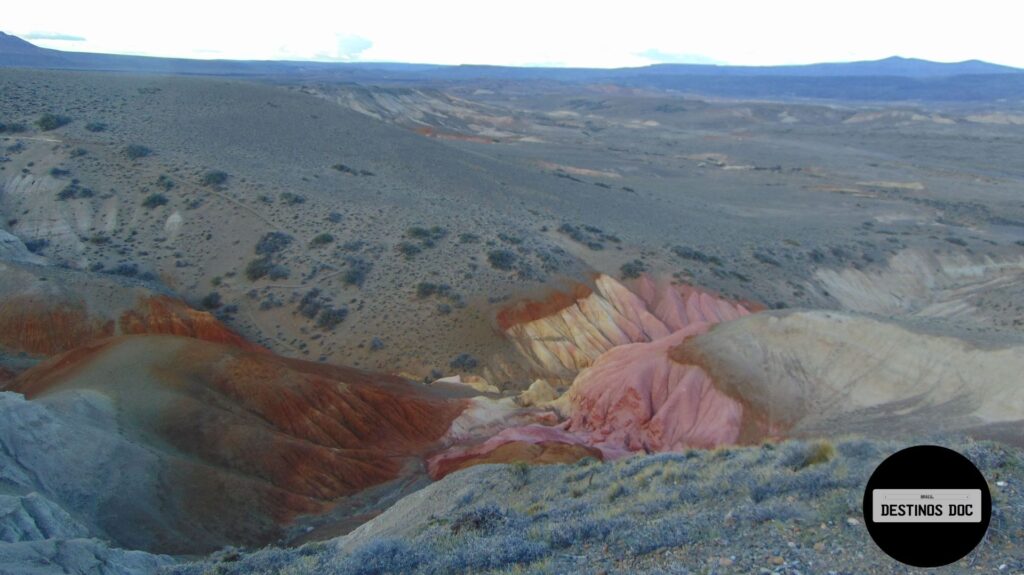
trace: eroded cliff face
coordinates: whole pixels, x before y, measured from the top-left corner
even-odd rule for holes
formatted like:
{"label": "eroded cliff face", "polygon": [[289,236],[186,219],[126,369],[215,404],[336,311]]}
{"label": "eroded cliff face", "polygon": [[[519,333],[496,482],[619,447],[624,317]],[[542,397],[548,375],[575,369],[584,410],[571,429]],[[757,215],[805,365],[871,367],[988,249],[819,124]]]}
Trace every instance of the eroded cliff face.
{"label": "eroded cliff face", "polygon": [[728,301],[692,287],[657,282],[645,276],[636,281],[633,291],[606,274],[595,277],[593,289],[581,285],[568,292],[556,292],[544,300],[519,302],[498,314],[499,326],[538,376],[570,383],[581,370],[592,365],[599,356],[615,347],[631,343],[652,342],[694,324],[712,324],[749,314],[750,310],[745,305]]}

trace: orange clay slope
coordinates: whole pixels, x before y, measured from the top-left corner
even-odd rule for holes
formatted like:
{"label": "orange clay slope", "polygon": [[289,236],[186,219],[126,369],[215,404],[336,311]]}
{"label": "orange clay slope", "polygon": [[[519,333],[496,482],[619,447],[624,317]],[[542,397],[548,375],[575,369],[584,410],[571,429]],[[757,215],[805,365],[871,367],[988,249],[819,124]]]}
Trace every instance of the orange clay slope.
{"label": "orange clay slope", "polygon": [[[59,355],[20,375],[5,387],[35,401],[55,402],[63,395],[96,391],[113,404],[121,437],[160,455],[152,470],[166,491],[139,498],[120,498],[117,493],[96,493],[97,498],[108,500],[104,529],[118,541],[135,543],[138,547],[167,552],[192,552],[227,544],[261,544],[280,534],[280,527],[302,514],[327,512],[341,498],[397,478],[415,474],[422,467],[421,456],[432,449],[466,405],[456,391],[411,384],[397,378],[288,359],[229,345],[176,336],[147,335],[111,338]],[[141,509],[158,509],[156,525],[128,525],[116,518],[136,514]]]}
{"label": "orange clay slope", "polygon": [[18,353],[23,352],[36,357],[57,354],[105,337],[122,334],[171,334],[230,344],[253,350],[260,349],[225,326],[209,313],[193,309],[181,300],[149,289],[139,282],[108,276],[0,261],[0,352]]}

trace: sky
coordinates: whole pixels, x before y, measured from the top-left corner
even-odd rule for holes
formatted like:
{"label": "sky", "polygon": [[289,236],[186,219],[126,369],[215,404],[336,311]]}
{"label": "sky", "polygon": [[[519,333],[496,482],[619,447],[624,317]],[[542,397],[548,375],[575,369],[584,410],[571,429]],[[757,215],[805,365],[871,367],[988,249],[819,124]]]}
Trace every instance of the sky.
{"label": "sky", "polygon": [[404,2],[381,0],[319,2],[308,0],[233,2],[212,0],[136,1],[8,1],[0,14],[0,30],[50,49],[195,58],[370,61],[531,66],[620,67],[669,62],[772,65],[881,59],[894,55],[948,62],[975,59],[1024,68],[1024,2],[1013,0],[929,1],[907,0],[741,0],[586,2],[571,0],[425,0]]}

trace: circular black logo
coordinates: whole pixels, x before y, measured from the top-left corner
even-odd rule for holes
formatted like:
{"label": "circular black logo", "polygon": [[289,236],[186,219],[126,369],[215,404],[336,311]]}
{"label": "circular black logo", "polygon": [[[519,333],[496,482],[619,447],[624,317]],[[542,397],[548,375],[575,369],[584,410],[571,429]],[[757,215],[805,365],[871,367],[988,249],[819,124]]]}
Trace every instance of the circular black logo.
{"label": "circular black logo", "polygon": [[944,566],[961,559],[974,549],[986,533],[991,517],[991,497],[985,478],[970,460],[953,450],[941,446],[923,445],[908,448],[891,455],[878,466],[867,483],[863,500],[863,512],[867,529],[875,543],[893,559],[912,566],[926,568]]}

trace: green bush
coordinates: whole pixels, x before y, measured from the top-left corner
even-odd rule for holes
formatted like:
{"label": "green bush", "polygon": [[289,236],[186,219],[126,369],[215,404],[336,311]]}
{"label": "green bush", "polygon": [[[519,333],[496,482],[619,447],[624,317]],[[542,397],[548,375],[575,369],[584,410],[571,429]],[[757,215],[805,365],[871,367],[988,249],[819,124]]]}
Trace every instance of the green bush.
{"label": "green bush", "polygon": [[148,209],[152,209],[161,206],[166,205],[169,201],[167,197],[162,194],[157,193],[149,195],[144,201],[142,205]]}
{"label": "green bush", "polygon": [[151,149],[145,146],[136,144],[125,146],[124,151],[125,155],[130,159],[134,160],[150,156],[153,152]]}
{"label": "green bush", "polygon": [[107,127],[106,123],[98,122],[91,122],[85,125],[85,129],[91,132],[102,132],[106,131]]}
{"label": "green bush", "polygon": [[488,254],[488,261],[493,268],[500,270],[507,271],[512,269],[518,257],[511,251],[502,249],[498,249],[496,250],[491,250]]}
{"label": "green bush", "polygon": [[45,131],[49,131],[54,130],[70,123],[71,119],[66,116],[48,113],[46,113],[39,117],[36,123],[40,130]]}
{"label": "green bush", "polygon": [[321,247],[327,245],[331,243],[335,240],[334,236],[328,233],[321,233],[313,238],[310,243],[310,247]]}
{"label": "green bush", "polygon": [[225,172],[220,170],[210,170],[203,175],[200,181],[202,185],[209,187],[219,187],[225,185],[230,176]]}
{"label": "green bush", "polygon": [[342,281],[347,285],[354,285],[361,288],[366,278],[372,268],[372,264],[362,258],[349,256],[346,259],[347,270],[342,274]]}
{"label": "green bush", "polygon": [[290,271],[287,267],[273,262],[270,258],[265,256],[250,261],[245,270],[246,276],[252,281],[267,277],[273,280],[285,279],[289,277]]}
{"label": "green bush", "polygon": [[627,279],[635,279],[640,277],[647,269],[646,264],[641,260],[637,259],[623,264],[620,268],[622,278]]}
{"label": "green bush", "polygon": [[175,186],[175,183],[170,177],[165,174],[161,174],[156,181],[156,185],[166,191],[172,190]]}

